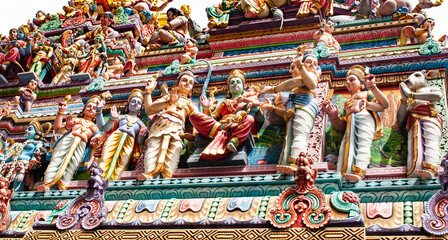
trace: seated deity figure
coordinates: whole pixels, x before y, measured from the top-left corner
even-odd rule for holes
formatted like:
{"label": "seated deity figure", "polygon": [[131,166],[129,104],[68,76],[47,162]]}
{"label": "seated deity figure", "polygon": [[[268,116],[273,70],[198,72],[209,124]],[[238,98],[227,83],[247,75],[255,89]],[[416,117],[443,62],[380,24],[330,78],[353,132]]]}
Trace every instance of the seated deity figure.
{"label": "seated deity figure", "polygon": [[[286,110],[284,117],[287,122],[287,133],[285,142],[286,146],[281,161],[281,165],[293,165],[301,152],[307,153],[308,142],[311,131],[314,125],[315,117],[317,116],[319,108],[314,98],[317,85],[321,75],[321,70],[318,64],[317,56],[311,51],[305,51],[305,46],[300,46],[297,50],[297,55],[294,57],[290,66],[290,71],[292,78],[287,80],[275,87],[267,86],[263,88],[262,93],[277,93],[290,90],[289,96],[285,110],[278,108],[272,109],[273,113],[280,114]],[[287,166],[283,167],[279,166],[279,170],[282,171],[281,169],[287,170]]]}
{"label": "seated deity figure", "polygon": [[103,177],[105,179],[119,180],[122,172],[126,170],[131,160],[132,161],[136,161],[140,155],[139,146],[142,146],[144,142],[144,137],[147,132],[147,130],[143,122],[139,119],[143,105],[143,92],[138,89],[133,89],[123,112],[120,116],[115,106],[111,107],[111,116],[108,122],[103,127],[103,131],[108,135],[103,145],[101,156],[98,161],[100,167],[104,170]]}
{"label": "seated deity figure", "polygon": [[377,112],[381,112],[389,107],[389,103],[385,95],[376,87],[375,78],[372,74],[366,73],[365,69],[359,65],[355,65],[348,71],[346,81],[347,89],[352,96],[344,103],[344,111],[341,118],[338,107],[334,105],[328,100],[322,104],[323,110],[327,113],[334,128],[345,132],[340,148],[337,166],[337,170],[340,171],[342,176],[350,182],[355,182],[364,179],[367,168],[370,162],[371,154],[370,150],[373,140],[381,139],[383,135],[382,125]]}
{"label": "seated deity figure", "polygon": [[[26,141],[22,143],[15,143],[11,148],[8,155],[5,156],[4,162],[1,163],[2,167],[2,176],[11,176],[10,180],[15,191],[23,191],[25,188],[25,174],[31,170],[35,170],[43,164],[41,161],[46,153],[45,147],[49,144],[44,138],[48,133],[51,128],[51,124],[47,123],[41,126],[37,121],[33,120],[26,129],[25,134]],[[48,132],[44,134],[42,126],[49,125]],[[41,154],[36,154],[38,152]]]}
{"label": "seated deity figure", "polygon": [[179,43],[184,43],[186,40],[186,33],[188,20],[179,9],[173,8],[169,8],[167,11],[167,24],[162,27],[159,31],[153,33],[150,40],[150,44],[149,49],[156,49],[161,47],[161,44],[176,45]]}
{"label": "seated deity figure", "polygon": [[219,28],[224,28],[228,26],[230,14],[238,11],[237,7],[238,1],[236,0],[221,0],[223,1],[219,4],[209,7],[206,8],[207,16],[209,21],[208,26],[210,28],[218,27]]}
{"label": "seated deity figure", "polygon": [[439,70],[423,71],[414,72],[403,82],[399,85],[401,96],[401,103],[397,115],[397,123],[400,127],[405,125],[408,132],[408,148],[407,175],[411,177],[417,176],[424,179],[431,178],[437,176],[438,168],[441,162],[439,145],[442,137],[442,129],[443,125],[442,118],[440,114],[435,107],[435,104],[442,99],[443,95],[442,91],[437,88],[427,86],[427,78],[432,78],[437,76]]}
{"label": "seated deity figure", "polygon": [[30,69],[31,72],[35,72],[35,73],[39,78],[45,64],[46,64],[48,60],[50,60],[53,55],[53,49],[52,45],[54,42],[51,38],[47,38],[40,43],[35,45],[33,50],[36,52],[36,56],[34,57],[33,62]]}
{"label": "seated deity figure", "polygon": [[87,162],[90,157],[90,147],[97,147],[98,141],[93,139],[99,138],[99,132],[98,128],[93,121],[96,115],[96,109],[97,105],[102,99],[98,96],[92,96],[85,104],[80,117],[74,118],[70,115],[66,117],[65,125],[63,122],[63,116],[64,112],[67,108],[67,102],[63,101],[59,103],[59,109],[54,124],[54,128],[57,133],[63,134],[56,144],[49,164],[44,175],[44,183],[35,189],[39,191],[48,191],[52,185],[58,184],[60,190],[66,190],[75,173],[82,162]]}
{"label": "seated deity figure", "polygon": [[[199,157],[205,160],[215,160],[223,158],[232,152],[236,152],[238,147],[248,138],[254,127],[255,121],[264,122],[264,114],[259,108],[259,103],[258,99],[247,95],[247,99],[243,96],[246,80],[242,71],[238,69],[230,71],[227,81],[228,89],[227,97],[217,108],[214,96],[208,99],[203,94],[200,98],[200,102],[205,113],[194,112],[190,117],[190,121],[196,130],[202,135],[213,139],[211,143],[204,149]],[[243,107],[238,107],[241,103],[244,103]],[[248,100],[249,104],[243,102]],[[241,101],[243,97],[244,101]]]}
{"label": "seated deity figure", "polygon": [[192,93],[193,86],[195,82],[195,76],[191,70],[185,70],[179,74],[176,85],[171,88],[171,93],[164,96],[152,102],[151,93],[157,85],[155,80],[147,84],[145,90],[145,99],[144,104],[146,113],[150,115],[158,113],[156,118],[149,131],[148,138],[145,143],[146,149],[144,156],[144,173],[138,176],[138,180],[152,179],[156,177],[171,178],[178,166],[180,155],[183,148],[183,140],[186,120],[192,113],[198,110],[190,98]]}

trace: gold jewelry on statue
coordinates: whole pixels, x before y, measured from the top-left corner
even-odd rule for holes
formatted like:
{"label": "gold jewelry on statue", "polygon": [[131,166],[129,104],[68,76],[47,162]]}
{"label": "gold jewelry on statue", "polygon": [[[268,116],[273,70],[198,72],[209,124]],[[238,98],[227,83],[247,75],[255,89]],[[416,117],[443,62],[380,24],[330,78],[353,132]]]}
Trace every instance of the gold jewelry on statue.
{"label": "gold jewelry on statue", "polygon": [[375,83],[370,89],[371,90],[375,89],[377,87]]}
{"label": "gold jewelry on statue", "polygon": [[400,99],[400,100],[402,104],[406,104],[410,101],[406,100]]}
{"label": "gold jewelry on statue", "polygon": [[[141,99],[142,100],[144,99],[143,94],[143,92],[139,89],[133,89],[128,99],[128,103],[133,97],[137,97]],[[151,91],[150,95],[152,93]]]}

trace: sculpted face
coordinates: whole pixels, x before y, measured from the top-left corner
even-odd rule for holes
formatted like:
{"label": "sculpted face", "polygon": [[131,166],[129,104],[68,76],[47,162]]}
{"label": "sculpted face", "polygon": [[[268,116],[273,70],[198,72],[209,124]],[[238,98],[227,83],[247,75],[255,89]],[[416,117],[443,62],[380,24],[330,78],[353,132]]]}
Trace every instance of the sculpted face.
{"label": "sculpted face", "polygon": [[10,32],[9,36],[10,40],[15,40],[17,37],[17,30],[15,29],[11,29]]}
{"label": "sculpted face", "polygon": [[327,21],[329,22],[325,23],[325,27],[324,28],[325,32],[333,33],[332,32],[334,31],[334,27],[335,25],[333,21]]}
{"label": "sculpted face", "polygon": [[142,106],[142,99],[138,97],[132,97],[130,101],[128,106],[129,112],[131,115],[136,114],[141,110]]}
{"label": "sculpted face", "polygon": [[229,91],[233,97],[238,96],[236,95],[241,95],[244,91],[244,84],[242,79],[238,77],[237,77],[230,79],[229,84]]}
{"label": "sculpted face", "polygon": [[194,81],[193,77],[192,77],[188,75],[183,75],[180,80],[178,84],[179,93],[180,92],[187,94],[187,95],[191,93],[192,90],[194,85]]}
{"label": "sculpted face", "polygon": [[357,76],[353,75],[349,75],[346,79],[347,88],[349,91],[350,92],[355,92],[362,89],[362,87],[361,89],[362,84],[358,78]]}
{"label": "sculpted face", "polygon": [[308,59],[307,57],[304,63],[304,67],[310,72],[312,72],[316,73],[317,71],[318,64],[318,60],[316,58],[312,57],[308,57]]}
{"label": "sculpted face", "polygon": [[96,106],[97,104],[93,102],[91,102],[86,105],[85,106],[83,112],[85,116],[92,118],[94,118],[96,114]]}
{"label": "sculpted face", "polygon": [[426,76],[421,72],[416,72],[412,74],[405,80],[405,84],[409,87],[408,88],[412,90],[416,90],[421,88],[426,87],[427,83]]}
{"label": "sculpted face", "polygon": [[34,139],[36,134],[36,131],[34,127],[35,126],[29,125],[25,132],[25,138],[28,139]]}
{"label": "sculpted face", "polygon": [[110,18],[105,14],[103,14],[100,20],[101,21],[101,25],[104,26],[109,26],[109,23],[110,25],[113,21],[112,19],[108,19]]}
{"label": "sculpted face", "polygon": [[37,86],[37,82],[35,80],[31,80],[28,85],[27,87],[32,90],[34,91],[35,90]]}

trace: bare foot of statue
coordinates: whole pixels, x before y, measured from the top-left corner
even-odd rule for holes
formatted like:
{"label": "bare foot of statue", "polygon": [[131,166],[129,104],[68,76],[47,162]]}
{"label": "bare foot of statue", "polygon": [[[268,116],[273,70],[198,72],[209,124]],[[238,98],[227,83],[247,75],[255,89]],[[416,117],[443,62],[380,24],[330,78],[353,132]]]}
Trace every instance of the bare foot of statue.
{"label": "bare foot of statue", "polygon": [[137,180],[142,181],[149,180],[153,178],[148,175],[144,173],[141,173],[141,174],[137,176]]}
{"label": "bare foot of statue", "polygon": [[416,173],[420,178],[425,179],[430,179],[434,177],[435,177],[435,173],[433,171],[421,169],[417,169],[416,172]]}
{"label": "bare foot of statue", "polygon": [[355,183],[363,179],[362,178],[362,177],[358,175],[354,174],[344,174],[344,176],[343,176],[348,182]]}
{"label": "bare foot of statue", "polygon": [[43,184],[42,185],[36,186],[35,189],[37,191],[48,191],[51,189],[49,187]]}

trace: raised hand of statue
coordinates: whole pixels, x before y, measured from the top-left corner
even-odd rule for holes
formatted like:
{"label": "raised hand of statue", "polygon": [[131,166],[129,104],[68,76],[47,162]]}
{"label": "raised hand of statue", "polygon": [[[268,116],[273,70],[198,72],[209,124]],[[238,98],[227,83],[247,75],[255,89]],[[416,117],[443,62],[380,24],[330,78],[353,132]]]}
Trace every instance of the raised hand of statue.
{"label": "raised hand of statue", "polygon": [[63,101],[59,102],[58,108],[59,112],[62,112],[60,113],[64,112],[67,108],[67,103],[66,101]]}
{"label": "raised hand of statue", "polygon": [[424,1],[419,1],[419,2],[416,7],[417,8],[424,9],[428,9],[433,7],[435,5],[431,2],[433,1],[427,0],[422,0]]}
{"label": "raised hand of statue", "polygon": [[170,104],[175,104],[179,99],[178,91],[178,87],[173,87],[170,94],[169,98]]}
{"label": "raised hand of statue", "polygon": [[101,100],[97,105],[96,110],[97,113],[100,113],[103,109],[105,105],[105,100]]}
{"label": "raised hand of statue", "polygon": [[75,122],[72,116],[73,115],[68,115],[66,119],[66,125],[65,127],[67,130],[73,128],[75,124]]}
{"label": "raised hand of statue", "polygon": [[205,95],[201,95],[200,98],[200,103],[203,109],[208,109],[210,108],[213,101],[211,100],[214,98],[210,97],[212,98],[208,99],[207,98]]}
{"label": "raised hand of statue", "polygon": [[263,98],[267,101],[260,104],[261,109],[265,110],[269,110],[273,107],[272,102],[270,99],[266,98]]}
{"label": "raised hand of statue", "polygon": [[145,92],[151,92],[155,89],[157,85],[157,81],[154,79],[146,83],[145,90]]}
{"label": "raised hand of statue", "polygon": [[322,103],[322,108],[328,115],[330,119],[334,119],[338,118],[338,115],[339,111],[338,107],[334,105],[331,101],[327,100]]}
{"label": "raised hand of statue", "polygon": [[405,101],[409,99],[407,98],[410,98],[412,92],[411,91],[407,85],[403,82],[401,84],[400,82],[399,88],[402,99],[403,100]]}
{"label": "raised hand of statue", "polygon": [[368,88],[372,88],[375,84],[375,79],[376,79],[374,75],[373,74],[369,74],[365,76],[366,84],[366,85]]}
{"label": "raised hand of statue", "polygon": [[353,113],[357,113],[360,112],[366,108],[366,100],[364,99],[360,100],[356,100],[353,104],[352,107],[347,110],[346,114],[347,116]]}
{"label": "raised hand of statue", "polygon": [[118,113],[116,106],[112,106],[110,112],[111,119],[114,120],[118,119],[119,115],[119,111]]}
{"label": "raised hand of statue", "polygon": [[303,54],[300,52],[299,51],[295,57],[294,56],[292,60],[293,64],[299,68],[303,65]]}

